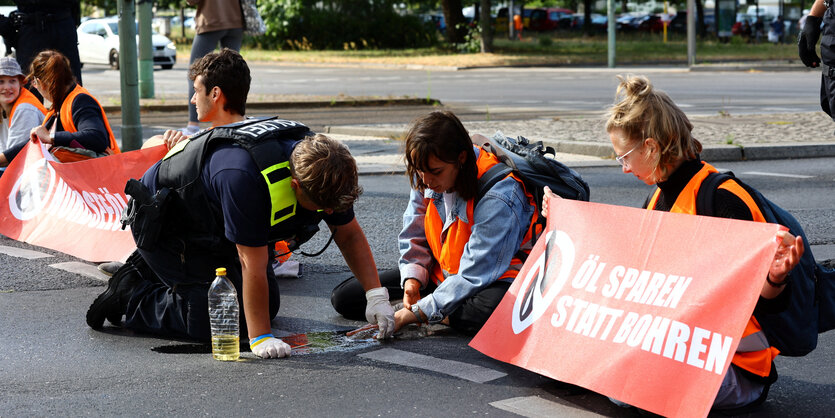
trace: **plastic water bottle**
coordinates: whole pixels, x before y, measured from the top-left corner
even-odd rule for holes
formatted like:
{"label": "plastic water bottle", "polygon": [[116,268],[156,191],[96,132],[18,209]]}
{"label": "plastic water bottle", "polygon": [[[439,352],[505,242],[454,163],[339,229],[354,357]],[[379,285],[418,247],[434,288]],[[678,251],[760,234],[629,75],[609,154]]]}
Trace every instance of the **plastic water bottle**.
{"label": "plastic water bottle", "polygon": [[226,268],[216,268],[216,279],[211,284],[208,294],[208,303],[209,315],[212,338],[212,351],[214,359],[224,361],[234,361],[240,358],[239,337],[239,307],[236,289],[226,276]]}

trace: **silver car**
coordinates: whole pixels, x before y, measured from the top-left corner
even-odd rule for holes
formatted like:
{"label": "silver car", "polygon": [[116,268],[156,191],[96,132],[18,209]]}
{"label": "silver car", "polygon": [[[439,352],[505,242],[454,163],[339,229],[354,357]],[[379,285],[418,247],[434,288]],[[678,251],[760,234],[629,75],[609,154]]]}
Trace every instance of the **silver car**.
{"label": "silver car", "polygon": [[[119,69],[119,37],[118,18],[89,19],[83,22],[77,29],[79,43],[78,48],[81,64],[108,64],[114,69]],[[176,61],[176,48],[173,42],[165,36],[154,32],[152,38],[154,65],[159,65],[164,69],[172,69]]]}

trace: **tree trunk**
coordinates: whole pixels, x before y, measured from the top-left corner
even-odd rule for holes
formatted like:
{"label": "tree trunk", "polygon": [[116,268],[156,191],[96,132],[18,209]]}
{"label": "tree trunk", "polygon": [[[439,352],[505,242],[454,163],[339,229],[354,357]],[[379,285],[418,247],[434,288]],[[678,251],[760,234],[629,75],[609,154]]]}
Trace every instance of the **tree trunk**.
{"label": "tree trunk", "polygon": [[493,27],[490,14],[491,8],[491,0],[480,0],[480,16],[481,38],[481,53],[493,53]]}
{"label": "tree trunk", "polygon": [[449,43],[454,44],[463,43],[466,30],[463,25],[465,22],[462,10],[462,0],[442,0],[442,7],[446,24],[446,34]]}
{"label": "tree trunk", "polygon": [[628,13],[628,0],[622,0],[621,11],[622,14]]}
{"label": "tree trunk", "polygon": [[583,33],[587,36],[591,36],[593,33],[593,29],[591,19],[592,8],[593,0],[583,0],[584,8],[584,18]]}
{"label": "tree trunk", "polygon": [[697,12],[696,21],[696,26],[697,34],[700,39],[704,38],[706,34],[706,29],[704,21],[704,6],[702,0],[695,0],[695,4]]}

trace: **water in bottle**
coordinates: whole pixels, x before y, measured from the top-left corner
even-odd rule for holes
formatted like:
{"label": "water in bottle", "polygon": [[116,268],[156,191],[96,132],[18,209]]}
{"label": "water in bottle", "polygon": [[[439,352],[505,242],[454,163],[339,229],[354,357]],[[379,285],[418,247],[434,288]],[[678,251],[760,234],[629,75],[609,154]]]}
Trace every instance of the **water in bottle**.
{"label": "water in bottle", "polygon": [[239,337],[239,307],[236,289],[226,276],[226,268],[216,268],[216,279],[211,284],[208,295],[209,316],[212,338],[212,351],[214,359],[224,361],[234,361],[240,358]]}

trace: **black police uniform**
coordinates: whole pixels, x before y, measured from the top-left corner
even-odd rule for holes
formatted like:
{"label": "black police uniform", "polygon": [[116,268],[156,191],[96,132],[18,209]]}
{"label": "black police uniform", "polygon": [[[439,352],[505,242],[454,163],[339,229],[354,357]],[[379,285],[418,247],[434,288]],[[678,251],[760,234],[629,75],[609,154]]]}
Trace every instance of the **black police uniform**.
{"label": "black police uniform", "polygon": [[81,66],[78,50],[78,41],[76,29],[80,21],[80,0],[15,0],[18,10],[12,13],[8,18],[0,19],[0,32],[5,38],[13,40],[12,44],[16,52],[16,58],[22,69],[26,73],[33,58],[40,52],[47,49],[54,49],[65,55],[69,60],[72,71],[78,82],[82,85]]}

